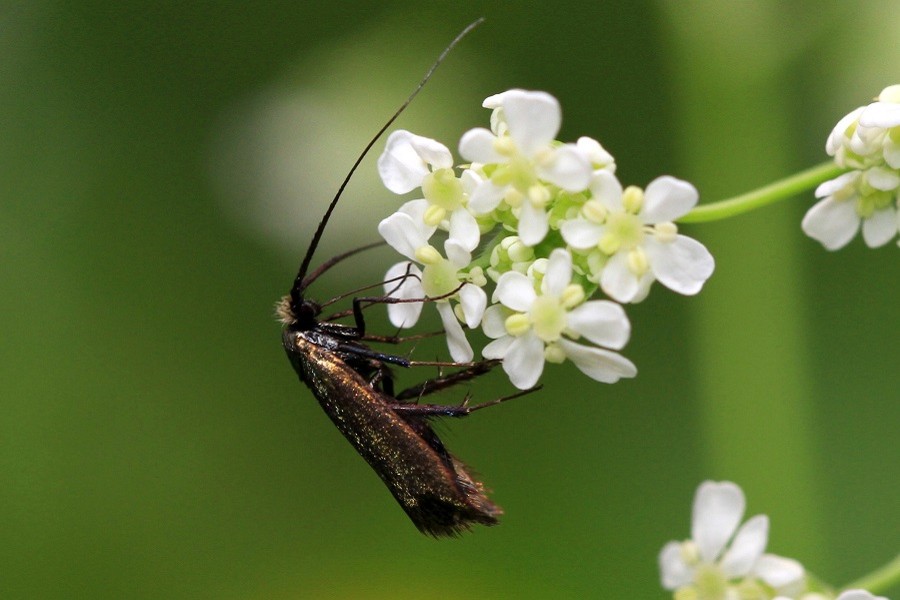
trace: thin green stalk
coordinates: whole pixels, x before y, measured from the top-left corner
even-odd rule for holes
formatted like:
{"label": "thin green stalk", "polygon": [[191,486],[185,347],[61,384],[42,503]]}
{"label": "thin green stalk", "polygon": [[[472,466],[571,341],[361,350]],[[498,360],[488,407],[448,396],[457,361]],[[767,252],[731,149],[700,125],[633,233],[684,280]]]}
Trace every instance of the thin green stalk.
{"label": "thin green stalk", "polygon": [[837,176],[846,170],[829,161],[755,190],[729,199],[698,206],[678,221],[682,223],[695,223],[713,221],[723,219],[750,211],[776,202],[813,188],[821,183]]}
{"label": "thin green stalk", "polygon": [[890,562],[876,570],[847,585],[844,589],[864,589],[874,593],[880,593],[889,590],[900,583],[900,554]]}

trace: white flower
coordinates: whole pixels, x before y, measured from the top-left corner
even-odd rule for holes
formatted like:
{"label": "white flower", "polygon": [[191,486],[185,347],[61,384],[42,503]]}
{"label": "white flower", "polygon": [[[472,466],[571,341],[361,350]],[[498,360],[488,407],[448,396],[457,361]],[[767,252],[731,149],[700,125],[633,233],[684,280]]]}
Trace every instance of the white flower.
{"label": "white flower", "polygon": [[469,171],[466,179],[457,178],[453,171],[453,159],[449,150],[437,141],[410,133],[404,130],[397,130],[389,136],[384,151],[378,160],[378,170],[385,186],[394,193],[405,194],[420,186],[426,203],[420,218],[430,227],[444,226],[449,232],[450,238],[456,240],[468,251],[474,250],[479,243],[480,235],[478,224],[466,206],[468,193],[467,186],[473,187],[478,180],[476,175]]}
{"label": "white flower", "polygon": [[[853,589],[842,592],[835,600],[888,600],[887,598],[879,596],[877,597],[865,590]],[[820,593],[808,593],[800,595],[798,600],[830,600],[831,597]],[[772,600],[792,600],[794,599],[784,596],[778,596]]]}
{"label": "white flower", "polygon": [[571,257],[565,250],[555,249],[544,263],[547,267],[540,283],[541,294],[536,293],[534,279],[519,272],[505,272],[498,281],[495,296],[502,305],[491,306],[484,314],[483,330],[493,341],[484,348],[483,355],[487,358],[502,359],[504,370],[518,389],[528,389],[534,386],[542,373],[545,361],[563,362],[567,357],[583,372],[595,380],[612,383],[623,377],[633,377],[637,370],[632,362],[611,350],[576,343],[573,339],[583,336],[591,342],[615,350],[623,348],[630,336],[630,325],[622,307],[609,301],[584,301],[585,294],[581,286],[571,283],[572,270]]}
{"label": "white flower", "polygon": [[757,514],[738,528],[745,509],[745,498],[740,488],[735,483],[706,481],[700,485],[694,498],[691,534],[691,539],[683,542],[670,542],[664,546],[659,556],[662,586],[668,590],[692,589],[699,598],[724,600],[739,596],[735,590],[752,587],[758,579],[778,592],[799,587],[805,576],[801,565],[793,560],[764,553],[768,535],[768,517]]}
{"label": "white flower", "polygon": [[549,220],[545,208],[552,198],[552,192],[546,182],[570,192],[582,191],[587,187],[592,169],[585,152],[572,144],[556,145],[555,138],[561,123],[561,109],[556,99],[547,93],[514,89],[488,98],[483,102],[485,107],[495,109],[491,119],[493,131],[482,128],[473,129],[465,133],[460,142],[460,154],[466,159],[479,164],[485,173],[490,173],[490,177],[477,186],[471,194],[469,206],[475,214],[488,214],[504,201],[518,211],[518,235],[526,245],[535,245],[545,237],[549,227]]}
{"label": "white flower", "polygon": [[865,590],[857,589],[852,590],[847,590],[841,593],[836,600],[888,600],[887,598],[879,596],[877,597]]}
{"label": "white flower", "polygon": [[714,269],[714,259],[702,244],[678,233],[673,220],[689,212],[698,201],[698,193],[691,184],[668,176],[659,177],[649,184],[645,192],[634,186],[624,190],[613,174],[607,171],[599,171],[594,174],[590,186],[592,197],[582,208],[581,217],[563,222],[560,227],[563,238],[572,247],[579,250],[593,250],[598,256],[591,276],[611,298],[621,302],[638,302],[646,296],[654,279],[680,294],[691,295],[698,293]]}
{"label": "white flower", "polygon": [[[422,208],[421,201],[413,201],[379,223],[379,232],[389,245],[409,259],[424,266],[421,270],[414,264],[403,262],[393,265],[385,276],[385,292],[391,297],[404,299],[425,298],[438,298],[435,303],[444,327],[451,356],[456,362],[470,362],[474,355],[450,301],[458,301],[462,318],[471,329],[480,324],[487,302],[486,294],[474,281],[480,274],[475,268],[466,273],[461,270],[469,266],[472,255],[454,239],[448,239],[444,245],[446,258],[427,242],[434,229],[414,217],[415,211]],[[422,303],[418,302],[388,304],[389,318],[394,326],[408,328],[415,326],[421,313]]]}
{"label": "white flower", "polygon": [[834,157],[836,165],[854,169],[820,185],[814,194],[821,200],[807,212],[802,222],[802,230],[829,250],[835,250],[847,245],[861,228],[866,245],[873,248],[882,246],[893,240],[900,228],[900,127],[900,84],[884,88],[876,102],[856,109],[841,119],[830,134],[826,144],[826,152]]}
{"label": "white flower", "polygon": [[814,195],[822,200],[809,209],[800,224],[805,234],[820,242],[827,250],[837,250],[848,244],[862,227],[863,238],[867,246],[873,248],[883,246],[892,240],[897,233],[899,226],[896,196],[900,182],[897,174],[882,168],[876,167],[864,171],[856,170],[845,173],[818,186]]}

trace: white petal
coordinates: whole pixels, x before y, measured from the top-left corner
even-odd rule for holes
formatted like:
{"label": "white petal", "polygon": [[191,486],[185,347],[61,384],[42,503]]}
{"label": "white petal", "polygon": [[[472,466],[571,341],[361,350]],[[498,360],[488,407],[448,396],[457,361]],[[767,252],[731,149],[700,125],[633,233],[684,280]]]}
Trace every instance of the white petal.
{"label": "white petal", "polygon": [[891,138],[884,141],[883,150],[883,155],[886,162],[892,169],[900,169],[900,143],[894,142]]}
{"label": "white petal", "polygon": [[480,240],[480,231],[477,223],[473,215],[464,207],[460,207],[452,212],[450,216],[449,231],[449,237],[456,240],[468,251],[472,251],[477,247]]}
{"label": "white petal", "polygon": [[471,195],[478,186],[485,181],[485,180],[481,173],[477,172],[474,168],[467,168],[462,171],[459,177],[464,189],[465,193]]}
{"label": "white petal", "polygon": [[494,143],[497,138],[490,130],[483,128],[475,128],[466,132],[462,137],[459,146],[459,151],[461,156],[468,161],[485,164],[500,163],[506,162],[506,158],[495,150]]}
{"label": "white petal", "polygon": [[508,186],[501,186],[495,185],[491,180],[485,180],[474,189],[470,196],[468,206],[474,213],[480,215],[489,213],[495,209],[503,198]]}
{"label": "white petal", "polygon": [[599,171],[594,173],[589,185],[593,198],[599,201],[609,209],[623,210],[622,199],[623,189],[621,184],[613,174],[607,171]]}
{"label": "white petal", "polygon": [[865,176],[865,182],[872,187],[878,190],[885,191],[891,191],[896,189],[900,183],[900,176],[894,170],[883,167],[875,167],[866,171]]}
{"label": "white petal", "polygon": [[548,261],[547,267],[541,285],[542,293],[559,297],[570,283],[572,276],[572,258],[568,251],[557,248],[552,251]]}
{"label": "white petal", "polygon": [[694,498],[692,520],[692,538],[697,545],[699,553],[704,562],[712,563],[716,561],[737,528],[745,509],[745,499],[742,490],[735,483],[705,481],[699,487]]}
{"label": "white petal", "polygon": [[847,590],[841,593],[836,600],[888,600],[886,597],[876,597],[866,590],[858,589],[853,589],[851,590]]}
{"label": "white petal", "polygon": [[544,344],[533,332],[529,331],[525,334],[515,338],[509,347],[503,359],[503,368],[509,377],[512,384],[519,389],[528,389],[534,387],[541,375],[544,367]]}
{"label": "white petal", "polygon": [[568,327],[596,344],[615,350],[619,350],[624,347],[630,336],[630,323],[623,308],[615,303],[603,300],[587,301],[568,313],[567,322]]}
{"label": "white petal", "polygon": [[768,554],[764,554],[759,560],[753,568],[753,573],[759,577],[769,585],[775,588],[783,588],[802,579],[805,573],[803,567],[795,560],[774,555]]}
{"label": "white petal", "polygon": [[691,238],[678,234],[673,242],[667,243],[659,242],[652,238],[646,239],[645,248],[651,269],[656,279],[671,290],[686,295],[694,295],[702,289],[703,285],[713,272],[715,264],[713,257],[702,244]]}
{"label": "white petal", "polygon": [[[418,281],[421,276],[421,271],[418,266],[411,262],[403,261],[393,265],[386,271],[384,288],[386,293],[390,292],[400,284],[402,286],[414,285],[412,282]],[[397,294],[388,294],[394,297],[402,297]]]}
{"label": "white petal", "polygon": [[885,102],[900,103],[900,84],[892,84],[884,88],[879,94],[876,99],[881,102]]}
{"label": "white petal", "polygon": [[522,312],[527,312],[531,307],[537,297],[532,280],[523,274],[515,271],[512,271],[502,274],[497,283],[494,295],[503,305],[515,311]]}
{"label": "white petal", "polygon": [[429,227],[424,224],[424,215],[430,204],[428,200],[424,199],[415,199],[407,202],[400,206],[396,212],[409,215],[417,225],[417,226],[428,238],[437,227]]}
{"label": "white petal", "polygon": [[736,534],[730,546],[721,560],[720,565],[727,578],[738,578],[748,575],[765,550],[768,539],[768,518],[764,515],[757,515],[742,525]]}
{"label": "white petal", "polygon": [[836,201],[829,196],[815,205],[805,215],[801,225],[804,232],[810,237],[820,242],[827,250],[836,250],[843,247],[852,240],[860,226],[860,218],[856,211],[853,200]]}
{"label": "white petal", "polygon": [[454,361],[459,362],[467,362],[471,361],[474,355],[473,351],[467,340],[464,332],[449,302],[437,302],[435,303],[440,315],[446,335],[448,347],[450,354]]}
{"label": "white petal", "polygon": [[406,193],[420,186],[424,177],[429,173],[428,164],[438,168],[451,168],[453,163],[452,156],[447,148],[435,140],[416,135],[404,130],[399,130],[392,133],[387,140],[385,150],[379,158],[377,163],[379,173],[385,185],[390,191],[400,194]]}
{"label": "white petal", "polygon": [[834,156],[839,148],[845,140],[847,130],[858,118],[860,114],[864,111],[865,107],[860,107],[841,118],[832,131],[826,143],[826,151],[830,156]]}
{"label": "white petal", "polygon": [[441,169],[453,168],[453,158],[449,149],[439,142],[433,139],[421,136],[411,134],[410,143],[420,159],[430,166],[432,170]]}
{"label": "white petal", "polygon": [[484,99],[482,105],[484,107],[492,110],[498,108],[502,107],[502,101],[504,96],[514,90],[507,90],[509,91],[494,94]]}
{"label": "white petal", "polygon": [[604,230],[603,226],[581,219],[573,219],[561,223],[560,230],[563,238],[566,243],[574,248],[583,250],[595,247],[603,235]]}
{"label": "white petal", "polygon": [[672,591],[691,582],[693,577],[693,569],[684,562],[681,551],[681,544],[673,541],[666,544],[661,551],[658,558],[662,588]]}
{"label": "white petal", "polygon": [[867,106],[862,112],[859,117],[859,125],[866,127],[892,128],[900,125],[900,104],[889,102],[876,102]]}
{"label": "white petal", "polygon": [[381,221],[378,226],[378,232],[392,248],[407,258],[415,261],[415,254],[417,249],[427,244],[428,240],[421,230],[409,215],[397,212],[391,215]]}
{"label": "white petal", "polygon": [[519,215],[518,234],[521,241],[528,246],[533,246],[541,242],[546,235],[549,229],[549,217],[544,209],[535,207],[531,202],[526,199],[522,204]]}
{"label": "white petal", "polygon": [[693,185],[685,181],[669,176],[662,176],[653,180],[647,187],[644,194],[644,203],[641,214],[645,223],[656,223],[672,221],[687,213],[698,203],[699,193]]}
{"label": "white petal", "polygon": [[860,176],[860,172],[855,170],[842,174],[835,178],[822,183],[816,189],[814,193],[815,197],[822,198],[832,195],[850,185],[854,185]]}
{"label": "white petal", "polygon": [[862,225],[862,230],[863,238],[868,247],[873,248],[879,247],[884,245],[891,241],[898,232],[897,211],[892,205],[882,210],[877,210],[868,218],[863,220]]}
{"label": "white petal", "polygon": [[484,333],[490,338],[495,339],[502,337],[506,335],[505,320],[506,317],[502,306],[494,304],[486,309],[482,318],[481,326]]}
{"label": "white petal", "polygon": [[467,326],[471,329],[477,328],[480,324],[486,309],[487,301],[487,296],[483,289],[473,284],[467,283],[461,288],[459,293],[460,303],[465,320]]}
{"label": "white petal", "polygon": [[517,339],[509,335],[505,335],[486,345],[482,351],[483,357],[489,359],[503,359],[508,351],[510,346]]}
{"label": "white petal", "polygon": [[540,162],[537,166],[537,172],[541,178],[560,187],[565,190],[572,192],[578,192],[586,190],[591,179],[592,169],[590,164],[581,151],[571,144],[567,144],[556,149],[552,154],[552,158],[547,162]]}
{"label": "white petal", "polygon": [[602,146],[598,141],[586,136],[578,137],[576,144],[577,149],[586,157],[593,169],[605,169],[615,173],[616,166],[614,157],[607,151]]}
{"label": "white petal", "polygon": [[502,105],[509,128],[510,135],[517,146],[526,156],[531,156],[538,150],[546,147],[553,141],[560,128],[561,120],[561,111],[558,101],[552,96],[544,92],[538,92],[519,90],[511,90],[502,95]]}
{"label": "white petal", "polygon": [[604,349],[584,345],[573,342],[561,337],[557,342],[568,357],[578,369],[591,378],[602,383],[614,383],[623,378],[633,378],[637,373],[636,366],[628,359],[614,352]]}
{"label": "white petal", "polygon": [[[386,272],[384,285],[385,293],[391,297],[404,299],[421,298],[426,297],[420,281],[421,271],[414,264],[407,262],[402,262],[394,265]],[[413,327],[417,322],[422,311],[423,303],[403,303],[399,304],[388,304],[387,308],[390,322],[396,327],[405,328]],[[406,276],[402,281],[397,279]]]}
{"label": "white petal", "polygon": [[619,252],[612,256],[604,266],[600,276],[600,286],[606,295],[619,302],[627,303],[632,301],[640,290],[638,278],[628,267],[627,256],[626,252]]}
{"label": "white petal", "polygon": [[655,278],[652,271],[648,271],[638,279],[638,290],[633,298],[631,299],[631,303],[638,303],[643,301],[648,295]]}
{"label": "white petal", "polygon": [[[849,150],[867,159],[870,155],[878,153],[879,149],[883,142],[886,133],[883,128],[873,127],[866,127],[858,126],[847,144]],[[848,166],[853,166],[848,161]]]}
{"label": "white petal", "polygon": [[461,269],[467,267],[471,261],[471,253],[467,250],[456,240],[452,238],[448,238],[444,244],[445,253],[449,262],[458,269]]}
{"label": "white petal", "polygon": [[492,109],[502,108],[505,98],[510,95],[521,94],[528,94],[529,92],[520,88],[512,88],[510,89],[490,96],[484,99],[482,105],[485,108]]}

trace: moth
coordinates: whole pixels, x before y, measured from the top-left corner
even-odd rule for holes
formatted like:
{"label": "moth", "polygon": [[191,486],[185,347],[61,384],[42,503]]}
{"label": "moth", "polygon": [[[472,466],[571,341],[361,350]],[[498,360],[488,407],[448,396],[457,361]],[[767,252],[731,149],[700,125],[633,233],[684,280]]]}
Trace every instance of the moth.
{"label": "moth", "polygon": [[306,289],[321,275],[343,260],[376,244],[355,249],[330,259],[310,273],[311,260],[330,216],[351,176],[370,148],[412,100],[453,46],[482,20],[470,25],[452,41],[429,70],[414,92],[368,144],[347,175],[314,234],[289,294],[278,303],[277,313],[283,323],[282,342],[291,364],[302,382],[307,385],[333,423],[380,477],[396,500],[421,532],[437,537],[455,535],[475,524],[495,525],[503,510],[489,499],[482,483],[448,451],[431,426],[431,420],[440,417],[461,417],[510,397],[472,406],[466,400],[455,406],[418,403],[421,397],[489,371],[497,361],[447,365],[459,367],[457,371],[427,380],[409,389],[395,393],[390,366],[407,367],[430,363],[418,363],[404,357],[378,352],[364,343],[371,339],[390,340],[366,335],[363,309],[374,303],[400,301],[392,298],[356,297],[352,303],[353,326],[334,322],[328,317],[322,319],[323,306],[306,296]]}

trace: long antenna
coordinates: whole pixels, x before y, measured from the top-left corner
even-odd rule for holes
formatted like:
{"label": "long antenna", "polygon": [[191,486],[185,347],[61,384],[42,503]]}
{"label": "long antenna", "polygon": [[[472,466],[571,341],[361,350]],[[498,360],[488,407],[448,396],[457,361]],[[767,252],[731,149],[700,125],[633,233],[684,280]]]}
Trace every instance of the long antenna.
{"label": "long antenna", "polygon": [[296,304],[302,300],[302,294],[305,289],[312,281],[304,281],[314,253],[330,217],[340,198],[355,171],[374,144],[407,107],[422,89],[437,68],[456,45],[472,30],[484,21],[483,17],[471,23],[456,36],[442,52],[407,99],[381,128],[365,147],[351,168],[328,207],[314,234],[294,282],[290,293],[292,302]]}

